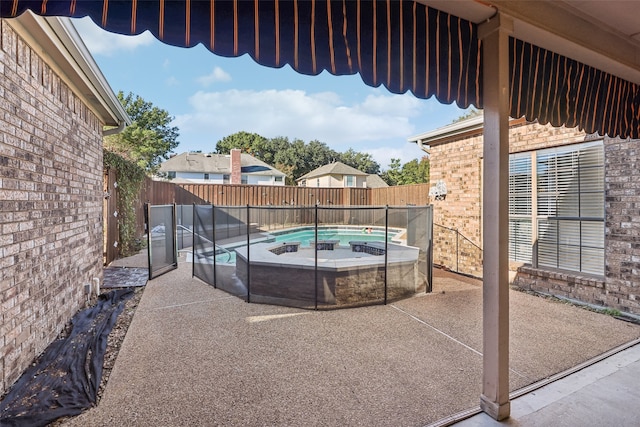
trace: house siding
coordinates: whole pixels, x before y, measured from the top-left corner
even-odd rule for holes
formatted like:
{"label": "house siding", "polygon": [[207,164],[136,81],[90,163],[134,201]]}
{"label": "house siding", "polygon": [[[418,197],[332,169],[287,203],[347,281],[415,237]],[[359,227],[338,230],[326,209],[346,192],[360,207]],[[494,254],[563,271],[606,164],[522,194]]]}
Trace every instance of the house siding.
{"label": "house siding", "polygon": [[329,188],[366,188],[366,176],[355,176],[354,185],[349,187],[347,187],[347,175],[330,174],[306,179],[305,181],[301,181],[297,184],[300,186]]}
{"label": "house siding", "polygon": [[97,118],[35,51],[22,40],[6,21],[0,20],[0,204],[2,212],[0,216],[0,366],[1,370],[0,395],[13,384],[22,372],[58,335],[70,319],[85,303],[84,286],[95,278],[102,278],[102,125]]}
{"label": "house siding", "polygon": [[[511,263],[511,279],[514,284],[522,288],[575,299],[585,302],[609,307],[640,315],[640,282],[637,278],[640,272],[640,170],[637,166],[640,153],[640,140],[621,140],[604,137],[605,169],[605,277],[595,277],[581,273],[542,268],[537,268]],[[482,244],[482,129],[472,134],[432,145],[430,179],[432,185],[443,179],[447,188],[446,200],[434,200],[434,263],[453,267],[460,271],[482,277],[482,260],[481,251],[472,249]],[[514,125],[509,129],[510,153],[536,150],[583,142],[590,139],[584,132],[576,128],[553,127],[536,123]]]}

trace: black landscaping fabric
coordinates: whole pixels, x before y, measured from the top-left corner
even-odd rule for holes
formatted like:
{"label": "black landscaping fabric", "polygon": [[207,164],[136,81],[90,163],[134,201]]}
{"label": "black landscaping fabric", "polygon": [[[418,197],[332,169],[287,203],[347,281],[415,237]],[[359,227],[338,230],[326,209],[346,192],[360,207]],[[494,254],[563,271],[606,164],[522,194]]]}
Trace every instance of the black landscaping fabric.
{"label": "black landscaping fabric", "polygon": [[26,370],[0,403],[0,426],[44,426],[61,417],[74,416],[95,404],[101,379],[103,362],[107,344],[107,338],[126,302],[135,292],[131,289],[119,289],[100,295],[96,305],[76,313],[71,322],[71,331],[68,337],[58,339],[51,344],[33,366]]}

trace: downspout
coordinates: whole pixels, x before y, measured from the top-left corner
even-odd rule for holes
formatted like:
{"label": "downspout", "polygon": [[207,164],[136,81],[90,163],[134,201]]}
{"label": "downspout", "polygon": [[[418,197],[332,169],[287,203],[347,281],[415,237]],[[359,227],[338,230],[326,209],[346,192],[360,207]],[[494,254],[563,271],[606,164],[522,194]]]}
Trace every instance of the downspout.
{"label": "downspout", "polygon": [[119,121],[118,126],[114,128],[107,129],[102,132],[103,137],[120,133],[126,128],[127,124],[125,121]]}
{"label": "downspout", "polygon": [[416,141],[420,149],[426,153],[427,157],[430,157],[430,146],[428,145],[424,145],[423,141],[420,139],[419,139]]}

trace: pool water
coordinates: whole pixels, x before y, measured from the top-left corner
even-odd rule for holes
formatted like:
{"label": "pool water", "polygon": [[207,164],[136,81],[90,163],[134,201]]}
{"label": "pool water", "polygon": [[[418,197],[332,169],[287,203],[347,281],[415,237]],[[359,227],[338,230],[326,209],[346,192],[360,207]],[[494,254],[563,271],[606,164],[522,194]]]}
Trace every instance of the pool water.
{"label": "pool water", "polygon": [[[350,241],[385,241],[385,231],[373,229],[369,233],[365,228],[361,231],[352,229],[318,229],[318,240],[339,240],[341,246],[348,246]],[[311,246],[311,242],[315,240],[315,231],[312,229],[298,230],[275,236],[277,242],[292,242],[297,241],[301,242],[301,246]],[[389,241],[391,241],[391,236],[389,236]]]}
{"label": "pool water", "polygon": [[[374,229],[369,230],[365,228],[361,230],[352,229],[318,229],[318,240],[338,240],[343,247],[348,247],[350,241],[364,241],[368,242],[375,241],[384,241],[386,233],[382,230]],[[315,233],[314,229],[300,229],[286,232],[275,235],[275,242],[300,242],[302,247],[310,247],[315,238]],[[227,248],[228,252],[216,255],[216,264],[235,264],[236,258],[236,254],[233,248]],[[391,232],[387,240],[391,241]]]}

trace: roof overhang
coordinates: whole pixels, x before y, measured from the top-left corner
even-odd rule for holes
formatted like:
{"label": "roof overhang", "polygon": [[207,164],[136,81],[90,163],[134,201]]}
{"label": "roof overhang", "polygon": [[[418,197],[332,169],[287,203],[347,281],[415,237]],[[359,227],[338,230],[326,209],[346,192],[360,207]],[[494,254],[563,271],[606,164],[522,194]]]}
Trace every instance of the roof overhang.
{"label": "roof overhang", "polygon": [[[467,119],[459,121],[436,129],[412,136],[407,139],[408,142],[416,143],[424,151],[429,153],[429,147],[446,143],[455,140],[475,135],[481,134],[484,126],[484,116],[481,115]],[[524,118],[514,119],[510,118],[509,123],[510,127],[528,123]]]}
{"label": "roof overhang", "polygon": [[17,17],[6,21],[36,52],[91,110],[105,126],[121,128],[131,123],[130,119],[74,27],[69,18],[53,17],[44,18],[28,11]]}

